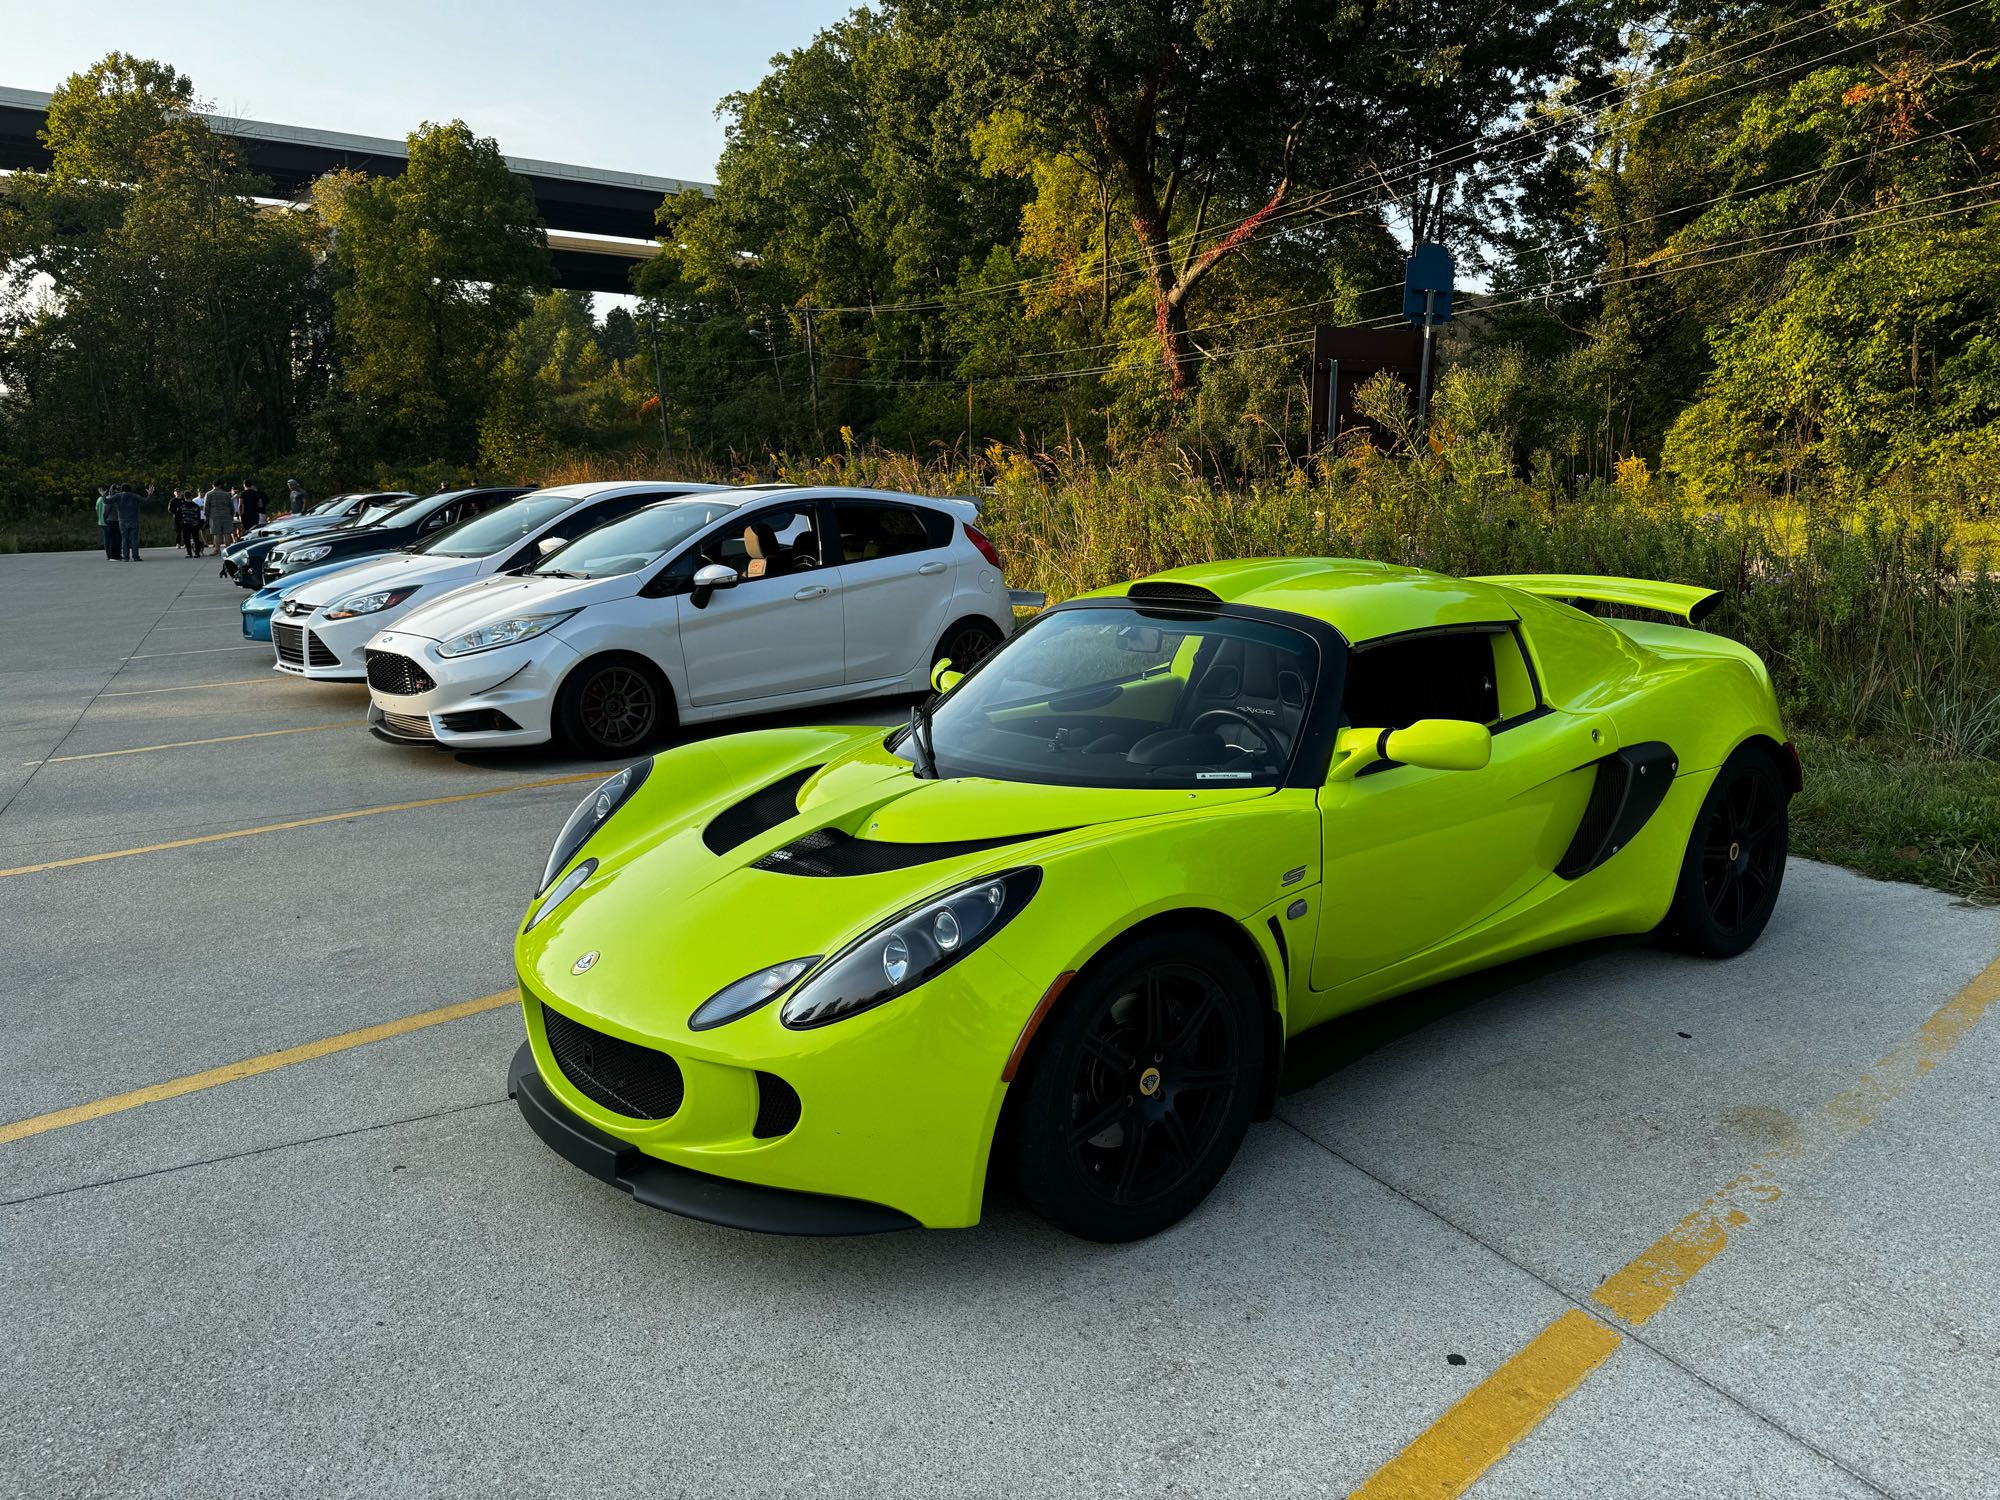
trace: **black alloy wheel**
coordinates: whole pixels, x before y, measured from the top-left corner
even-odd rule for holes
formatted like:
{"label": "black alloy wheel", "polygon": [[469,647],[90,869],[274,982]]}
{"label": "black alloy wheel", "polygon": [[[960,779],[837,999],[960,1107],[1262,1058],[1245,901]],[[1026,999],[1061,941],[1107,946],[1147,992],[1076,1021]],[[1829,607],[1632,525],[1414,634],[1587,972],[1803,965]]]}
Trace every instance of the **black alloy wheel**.
{"label": "black alloy wheel", "polygon": [[1100,1241],[1127,1241],[1157,1232],[1183,1217],[1205,1197],[1231,1161],[1247,1128],[1262,1064],[1259,1004],[1254,980],[1229,947],[1201,933],[1142,938],[1081,979],[1060,999],[1033,1057],[1016,1129],[1017,1167],[1025,1196],[1036,1210],[1071,1232]]}
{"label": "black alloy wheel", "polygon": [[932,657],[932,663],[947,658],[951,663],[951,670],[961,673],[967,672],[1000,644],[999,632],[990,623],[978,620],[964,620],[949,629],[939,643]]}
{"label": "black alloy wheel", "polygon": [[1703,956],[1732,957],[1748,949],[1762,933],[1774,909],[1782,883],[1788,847],[1788,795],[1773,759],[1756,747],[1745,747],[1732,756],[1719,772],[1695,820],[1668,924],[1679,944]]}
{"label": "black alloy wheel", "polygon": [[670,724],[672,711],[663,685],[655,675],[637,662],[624,659],[610,659],[585,665],[565,681],[557,700],[555,719],[561,738],[580,753],[603,757],[629,753],[643,747]]}

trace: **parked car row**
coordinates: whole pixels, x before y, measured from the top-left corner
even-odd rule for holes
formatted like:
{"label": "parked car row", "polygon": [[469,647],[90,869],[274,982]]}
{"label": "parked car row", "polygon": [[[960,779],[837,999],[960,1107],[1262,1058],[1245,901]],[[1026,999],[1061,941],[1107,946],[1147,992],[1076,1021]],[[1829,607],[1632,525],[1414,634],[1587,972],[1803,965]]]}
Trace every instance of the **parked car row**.
{"label": "parked car row", "polygon": [[271,640],[277,669],[306,679],[369,683],[371,730],[384,739],[471,749],[561,743],[582,753],[608,756],[636,751],[677,723],[922,690],[938,657],[969,667],[1010,633],[1016,597],[1005,586],[1000,556],[978,528],[975,502],[840,487],[725,487],[667,480],[459,490],[425,497],[370,495],[333,524],[290,528],[249,542],[234,576],[256,590],[242,608],[245,637]]}

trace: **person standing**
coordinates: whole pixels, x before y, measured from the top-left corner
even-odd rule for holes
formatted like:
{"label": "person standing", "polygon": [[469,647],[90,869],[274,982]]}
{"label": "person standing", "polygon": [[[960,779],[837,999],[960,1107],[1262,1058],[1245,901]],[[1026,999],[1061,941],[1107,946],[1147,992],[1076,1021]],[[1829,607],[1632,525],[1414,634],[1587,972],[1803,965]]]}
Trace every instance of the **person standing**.
{"label": "person standing", "polygon": [[246,481],[242,488],[242,532],[247,535],[262,523],[267,505],[267,496],[252,478]]}
{"label": "person standing", "polygon": [[124,560],[142,561],[138,550],[141,495],[129,482],[121,481],[111,494],[109,508],[116,517],[121,534],[121,555]]}
{"label": "person standing", "polygon": [[217,478],[203,497],[203,508],[214,555],[219,556],[232,529],[233,518],[231,497]]}
{"label": "person standing", "polygon": [[194,497],[177,488],[174,492],[171,504],[177,539],[189,558],[198,557],[201,552],[201,514],[199,505]]}
{"label": "person standing", "polygon": [[110,560],[120,560],[122,539],[115,516],[109,509],[110,486],[99,485],[96,501],[96,515],[106,556]]}
{"label": "person standing", "polygon": [[287,504],[290,513],[295,515],[304,513],[309,503],[309,498],[304,487],[298,479],[292,477],[286,481],[287,493]]}

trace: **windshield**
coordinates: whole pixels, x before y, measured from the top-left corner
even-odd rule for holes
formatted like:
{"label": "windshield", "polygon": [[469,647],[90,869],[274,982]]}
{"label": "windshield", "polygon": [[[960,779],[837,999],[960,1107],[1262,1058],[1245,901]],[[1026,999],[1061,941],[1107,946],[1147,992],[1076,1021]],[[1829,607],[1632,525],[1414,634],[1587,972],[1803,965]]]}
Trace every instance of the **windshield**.
{"label": "windshield", "polygon": [[415,498],[405,496],[372,502],[355,512],[345,524],[356,528],[380,524],[399,512],[419,503]]}
{"label": "windshield", "polygon": [[[1319,672],[1319,646],[1309,635],[1283,626],[1227,616],[1192,618],[1136,609],[1092,607],[1052,613],[1005,647],[937,705],[931,720],[931,744],[939,775],[1103,787],[1276,786],[1283,777],[1306,722]],[[905,759],[921,758],[907,731],[895,747]]]}
{"label": "windshield", "polygon": [[433,555],[455,557],[484,557],[516,544],[574,506],[576,498],[550,494],[524,497],[473,517],[431,535],[407,550]]}
{"label": "windshield", "polygon": [[655,504],[593,530],[552,553],[531,571],[540,575],[597,578],[625,575],[652,564],[698,531],[735,509],[734,505],[703,499],[682,499]]}

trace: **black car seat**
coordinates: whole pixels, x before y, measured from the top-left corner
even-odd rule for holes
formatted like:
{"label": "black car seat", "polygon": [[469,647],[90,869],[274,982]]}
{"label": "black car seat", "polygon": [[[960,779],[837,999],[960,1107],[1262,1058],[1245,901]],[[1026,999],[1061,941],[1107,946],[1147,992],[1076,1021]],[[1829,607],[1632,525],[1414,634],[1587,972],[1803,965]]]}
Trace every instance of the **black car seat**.
{"label": "black car seat", "polygon": [[1207,714],[1225,710],[1263,732],[1244,740],[1241,728],[1235,731],[1239,744],[1253,743],[1250,760],[1269,760],[1271,750],[1282,756],[1294,742],[1305,705],[1306,683],[1304,658],[1264,642],[1214,637],[1198,651],[1189,690],[1176,713],[1172,727],[1144,737],[1132,746],[1128,756],[1137,764],[1223,764],[1239,759],[1213,725],[1193,728]]}

